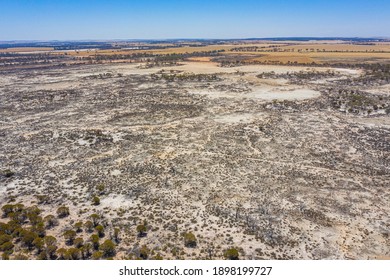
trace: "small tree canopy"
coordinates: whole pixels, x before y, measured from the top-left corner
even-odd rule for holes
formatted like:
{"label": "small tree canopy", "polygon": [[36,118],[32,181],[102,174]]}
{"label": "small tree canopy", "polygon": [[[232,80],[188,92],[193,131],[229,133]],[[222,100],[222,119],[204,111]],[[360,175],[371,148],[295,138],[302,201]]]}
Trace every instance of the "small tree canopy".
{"label": "small tree canopy", "polygon": [[99,205],[100,205],[100,198],[98,196],[94,196],[92,202],[92,204],[96,206]]}
{"label": "small tree canopy", "polygon": [[95,250],[98,250],[99,246],[99,236],[95,234],[93,234],[92,236],[91,234],[90,241],[91,241],[93,246]]}
{"label": "small tree canopy", "polygon": [[48,215],[46,216],[45,216],[43,220],[45,224],[45,227],[48,229],[52,228],[58,225],[58,221],[56,217],[53,215]]}
{"label": "small tree canopy", "polygon": [[231,249],[226,250],[224,254],[225,258],[231,260],[237,260],[239,259],[239,255],[238,250],[234,248],[229,248]]}
{"label": "small tree canopy", "polygon": [[64,206],[62,206],[57,209],[57,214],[59,218],[63,218],[69,216],[70,212],[69,213],[69,208]]}
{"label": "small tree canopy", "polygon": [[86,221],[84,224],[84,226],[88,232],[92,232],[93,228],[94,228],[94,224],[90,221]]}
{"label": "small tree canopy", "polygon": [[149,248],[145,245],[143,245],[140,250],[139,254],[140,258],[145,260],[148,259],[148,256],[150,252]]}
{"label": "small tree canopy", "polygon": [[65,231],[63,235],[66,240],[68,244],[69,245],[73,245],[74,239],[76,236],[76,232],[72,230],[68,230],[66,231]]}
{"label": "small tree canopy", "polygon": [[78,223],[77,221],[74,225],[74,229],[78,232],[82,232],[82,228],[83,224],[80,220]]}
{"label": "small tree canopy", "polygon": [[99,236],[99,237],[103,237],[104,235],[104,227],[101,225],[99,225],[95,227],[96,230]]}
{"label": "small tree canopy", "polygon": [[142,224],[138,225],[136,229],[138,233],[138,236],[141,237],[145,236],[147,229],[145,225],[146,224]]}
{"label": "small tree canopy", "polygon": [[186,247],[188,247],[192,248],[196,247],[197,244],[197,240],[195,236],[192,232],[188,232],[190,233],[185,233],[184,236],[184,242]]}
{"label": "small tree canopy", "polygon": [[80,238],[76,238],[74,241],[74,246],[79,249],[83,246],[84,242],[83,238],[79,237]]}
{"label": "small tree canopy", "polygon": [[92,255],[92,259],[94,260],[98,260],[102,258],[103,254],[102,252],[98,251],[94,252]]}
{"label": "small tree canopy", "polygon": [[105,240],[99,247],[99,251],[100,249],[103,253],[103,256],[106,257],[113,257],[115,254],[115,249],[116,247],[114,243],[110,240]]}

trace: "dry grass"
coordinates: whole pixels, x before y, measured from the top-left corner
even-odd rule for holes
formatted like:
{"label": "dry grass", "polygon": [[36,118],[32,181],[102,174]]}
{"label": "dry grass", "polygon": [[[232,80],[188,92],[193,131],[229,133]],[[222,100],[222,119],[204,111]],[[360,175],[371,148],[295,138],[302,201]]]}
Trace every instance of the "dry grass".
{"label": "dry grass", "polygon": [[163,49],[145,50],[128,50],[124,49],[118,50],[94,50],[72,51],[62,51],[58,53],[63,54],[67,54],[73,56],[81,57],[85,57],[99,55],[129,55],[137,53],[143,53],[158,54],[162,55],[167,54],[180,54],[198,52],[206,52],[219,50],[223,50],[227,51],[234,47],[233,45],[209,45],[211,46],[193,47],[175,47]]}
{"label": "dry grass", "polygon": [[191,57],[193,58],[189,58],[188,60],[194,62],[210,62],[211,60],[211,58],[209,57]]}
{"label": "dry grass", "polygon": [[295,48],[295,51],[301,50],[304,51],[308,50],[321,51],[331,52],[335,51],[346,52],[369,52],[373,51],[378,52],[390,52],[390,44],[376,45],[365,45],[345,44],[341,44],[334,43],[330,44],[299,44],[286,46],[280,48],[283,50]]}
{"label": "dry grass", "polygon": [[[369,53],[337,52],[332,53],[330,52],[315,52],[309,53],[287,52],[257,52],[258,56],[247,61],[252,61],[268,63],[282,63],[282,64],[290,62],[305,63],[315,63],[319,64],[328,63],[346,63],[350,64],[368,62],[390,62],[390,53]],[[256,54],[253,52],[247,52],[244,54]]]}

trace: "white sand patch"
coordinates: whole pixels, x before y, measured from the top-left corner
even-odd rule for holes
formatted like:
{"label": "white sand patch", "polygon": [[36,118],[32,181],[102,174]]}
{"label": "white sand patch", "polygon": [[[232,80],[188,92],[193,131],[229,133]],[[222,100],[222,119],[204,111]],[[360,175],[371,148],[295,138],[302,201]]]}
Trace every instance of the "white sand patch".
{"label": "white sand patch", "polygon": [[254,98],[257,98],[265,100],[303,100],[307,99],[316,98],[322,95],[318,92],[313,90],[307,89],[284,90],[278,90],[278,89],[267,91],[269,90],[264,90],[260,89],[252,92],[248,94],[250,96]]}
{"label": "white sand patch", "polygon": [[122,132],[118,132],[116,133],[112,133],[111,136],[113,140],[113,143],[116,143],[123,140],[123,138],[126,134]]}
{"label": "white sand patch", "polygon": [[117,176],[121,175],[121,171],[116,169],[114,170],[113,170],[109,173],[113,176]]}
{"label": "white sand patch", "polygon": [[263,88],[255,88],[254,91],[247,93],[221,92],[223,91],[195,91],[191,93],[195,94],[204,95],[211,99],[226,98],[237,98],[241,99],[245,98],[254,99],[258,99],[267,101],[272,100],[303,100],[307,99],[316,98],[320,96],[320,92],[308,89],[286,89],[265,87]]}
{"label": "white sand patch", "polygon": [[136,206],[135,201],[128,197],[129,196],[121,195],[110,195],[103,198],[101,198],[100,205],[100,207],[104,208],[105,207],[115,208],[128,207],[132,207]]}

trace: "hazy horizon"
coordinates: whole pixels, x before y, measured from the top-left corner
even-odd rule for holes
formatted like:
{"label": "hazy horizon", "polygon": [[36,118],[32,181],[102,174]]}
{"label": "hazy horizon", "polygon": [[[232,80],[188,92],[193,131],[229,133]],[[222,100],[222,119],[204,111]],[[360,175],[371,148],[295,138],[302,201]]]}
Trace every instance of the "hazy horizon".
{"label": "hazy horizon", "polygon": [[288,40],[301,39],[302,41],[329,40],[348,39],[353,40],[353,39],[384,40],[390,40],[390,35],[389,37],[383,36],[376,36],[354,37],[350,36],[336,37],[313,37],[297,36],[295,37],[259,37],[237,38],[162,38],[158,39],[150,38],[124,38],[102,39],[65,39],[59,40],[55,39],[39,40],[25,40],[21,39],[11,40],[0,40],[0,42],[5,43],[34,43],[57,42],[134,42],[157,41],[155,42],[164,41],[218,41],[251,40]]}
{"label": "hazy horizon", "polygon": [[231,39],[295,37],[390,37],[390,15],[390,2],[381,0],[371,1],[331,0],[326,2],[302,0],[292,2],[283,0],[278,2],[245,0],[241,1],[195,1],[191,0],[183,2],[176,0],[163,1],[149,0],[139,2],[119,0],[113,1],[102,0],[68,1],[56,1],[40,0],[34,1],[22,0],[8,1],[0,0],[0,8],[3,12],[0,22],[0,41],[4,41],[103,40],[130,40],[197,39],[201,38],[220,39]]}

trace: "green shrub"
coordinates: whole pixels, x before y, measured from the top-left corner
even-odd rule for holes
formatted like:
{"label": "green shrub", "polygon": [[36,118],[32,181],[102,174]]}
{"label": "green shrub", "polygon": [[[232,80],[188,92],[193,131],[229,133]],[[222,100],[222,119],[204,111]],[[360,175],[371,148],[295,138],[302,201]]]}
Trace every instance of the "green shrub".
{"label": "green shrub", "polygon": [[74,241],[74,246],[79,249],[83,246],[84,242],[83,238],[79,237],[80,238],[76,238]]}
{"label": "green shrub", "polygon": [[100,206],[100,198],[98,196],[94,196],[92,201],[92,205],[98,206],[99,204]]}
{"label": "green shrub", "polygon": [[0,247],[0,251],[10,253],[12,252],[12,250],[14,247],[13,243],[10,241],[8,242],[3,243]]}
{"label": "green shrub", "polygon": [[192,232],[188,232],[190,233],[185,233],[184,236],[184,242],[186,247],[188,247],[193,248],[197,246],[197,240],[195,236]]}
{"label": "green shrub", "polygon": [[74,240],[76,236],[76,232],[72,230],[66,230],[63,235],[68,245],[73,245]]}
{"label": "green shrub", "polygon": [[140,258],[145,260],[148,259],[148,256],[150,252],[149,248],[145,245],[143,245],[140,250],[139,255]]}
{"label": "green shrub", "polygon": [[99,250],[103,252],[103,256],[106,257],[113,257],[115,254],[115,249],[116,247],[114,243],[110,240],[106,240],[99,246]]}
{"label": "green shrub", "polygon": [[46,228],[49,229],[54,227],[58,225],[58,221],[56,217],[53,215],[46,215],[48,216],[44,217],[43,221],[45,225]]}
{"label": "green shrub", "polygon": [[92,259],[94,260],[98,260],[102,258],[103,257],[103,253],[99,251],[97,251],[92,254]]}
{"label": "green shrub", "polygon": [[59,218],[63,218],[69,216],[70,212],[69,213],[69,208],[64,206],[62,206],[57,209],[57,214]]}
{"label": "green shrub", "polygon": [[97,214],[93,214],[89,216],[91,219],[93,223],[93,224],[95,228],[98,224],[100,220],[100,216]]}
{"label": "green shrub", "polygon": [[230,248],[225,251],[224,256],[226,259],[233,260],[238,260],[239,258],[239,253],[237,249],[235,248]]}
{"label": "green shrub", "polygon": [[21,232],[21,240],[23,244],[31,250],[34,246],[33,241],[39,236],[36,233],[26,230],[23,229]]}
{"label": "green shrub", "polygon": [[0,234],[0,246],[7,242],[11,241],[13,238],[11,235],[6,234],[2,234],[1,236]]}
{"label": "green shrub", "polygon": [[103,237],[104,235],[104,227],[101,225],[99,225],[95,227],[95,229],[97,232],[99,237]]}
{"label": "green shrub", "polygon": [[15,175],[15,172],[14,172],[9,169],[5,169],[7,170],[3,170],[1,173],[1,175],[7,178],[11,177]]}
{"label": "green shrub", "polygon": [[100,240],[98,235],[94,234],[92,236],[91,234],[90,241],[91,241],[93,246],[95,250],[98,250],[99,246],[99,240]]}
{"label": "green shrub", "polygon": [[80,222],[76,222],[74,225],[74,229],[77,230],[75,231],[79,233],[82,232],[82,228],[83,224],[80,220]]}
{"label": "green shrub", "polygon": [[86,227],[87,232],[92,232],[94,228],[94,224],[90,221],[86,221],[84,224],[85,229]]}
{"label": "green shrub", "polygon": [[145,224],[141,224],[139,225],[138,225],[136,229],[138,233],[139,238],[140,237],[144,237],[146,235],[147,229],[146,225]]}
{"label": "green shrub", "polygon": [[69,248],[65,254],[65,259],[70,260],[79,260],[81,257],[81,251],[77,248]]}

